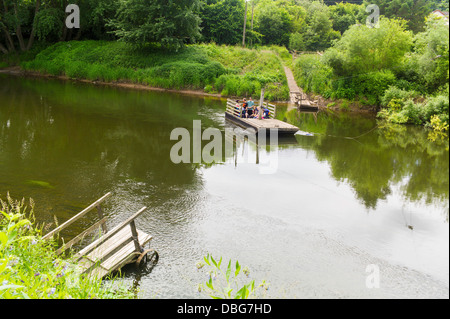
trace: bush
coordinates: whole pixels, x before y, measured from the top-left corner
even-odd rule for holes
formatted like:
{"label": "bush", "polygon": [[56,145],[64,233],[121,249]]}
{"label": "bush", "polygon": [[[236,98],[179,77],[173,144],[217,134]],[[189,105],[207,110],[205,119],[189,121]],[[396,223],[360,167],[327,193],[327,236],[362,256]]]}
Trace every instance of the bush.
{"label": "bush", "polygon": [[396,86],[390,86],[384,93],[380,100],[381,100],[381,105],[384,107],[388,107],[388,106],[394,99],[397,103],[401,103],[402,108],[406,100],[415,98],[419,97],[419,93],[415,91],[409,91],[399,88]]}
{"label": "bush", "polygon": [[354,78],[352,82],[352,87],[356,94],[368,97],[372,97],[376,100],[378,105],[381,101],[381,98],[384,94],[386,90],[396,82],[396,78],[392,71],[388,70],[379,71],[360,75]]}
{"label": "bush", "polygon": [[431,120],[432,116],[437,115],[443,121],[448,123],[449,119],[449,99],[448,95],[437,95],[437,96],[429,98],[426,103],[424,109],[424,117],[425,121],[429,122]]}
{"label": "bush", "polygon": [[333,73],[331,68],[325,64],[323,62],[320,56],[316,55],[302,55],[295,61],[293,73],[300,87],[301,87],[307,92],[312,92],[323,95],[327,98],[331,96],[333,91],[332,89],[333,85],[338,85],[338,83],[333,81]]}

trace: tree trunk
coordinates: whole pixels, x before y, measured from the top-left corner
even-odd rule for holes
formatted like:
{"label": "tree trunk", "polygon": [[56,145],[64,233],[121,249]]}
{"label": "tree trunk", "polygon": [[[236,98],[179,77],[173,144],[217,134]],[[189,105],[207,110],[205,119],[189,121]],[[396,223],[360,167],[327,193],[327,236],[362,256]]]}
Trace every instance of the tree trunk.
{"label": "tree trunk", "polygon": [[7,40],[7,45],[10,52],[16,52],[16,51],[13,40],[12,40],[11,36],[6,28],[3,28],[4,33]]}
{"label": "tree trunk", "polygon": [[32,29],[31,33],[26,50],[30,50],[34,42],[36,30],[36,18],[40,8],[40,0],[36,0],[36,4],[35,13],[33,21]]}
{"label": "tree trunk", "polygon": [[81,37],[82,32],[81,31],[81,25],[80,28],[78,30],[74,40],[78,41]]}
{"label": "tree trunk", "polygon": [[17,1],[15,1],[14,4],[14,10],[17,22],[16,29],[16,34],[19,41],[20,48],[22,51],[26,51],[26,49],[23,37],[21,30],[21,25],[20,25],[18,12],[17,5]]}
{"label": "tree trunk", "polygon": [[5,54],[8,54],[9,53],[7,49],[6,50],[6,46],[5,48],[0,42],[0,51]]}
{"label": "tree trunk", "polygon": [[[66,41],[67,35],[67,28],[65,23],[63,23],[62,29],[60,34],[61,34],[60,38],[60,42]],[[64,3],[64,8],[68,6],[67,0],[65,0]]]}

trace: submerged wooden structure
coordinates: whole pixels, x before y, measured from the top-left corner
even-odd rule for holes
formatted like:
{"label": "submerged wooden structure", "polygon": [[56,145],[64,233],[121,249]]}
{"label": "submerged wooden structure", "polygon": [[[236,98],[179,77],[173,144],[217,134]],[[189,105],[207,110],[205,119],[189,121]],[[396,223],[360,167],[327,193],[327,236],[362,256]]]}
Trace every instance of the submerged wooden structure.
{"label": "submerged wooden structure", "polygon": [[258,135],[263,129],[268,133],[273,129],[277,130],[280,135],[293,135],[301,129],[295,126],[276,119],[276,106],[268,103],[264,103],[265,108],[269,109],[270,113],[270,119],[249,119],[241,117],[242,111],[242,107],[236,107],[236,102],[231,99],[227,99],[226,115],[225,113],[226,118],[235,124],[245,129],[254,129]]}
{"label": "submerged wooden structure", "polygon": [[94,209],[96,209],[100,220],[59,249],[56,253],[60,254],[82,241],[85,237],[97,232],[101,235],[93,242],[75,254],[75,258],[79,265],[82,269],[82,273],[90,277],[102,278],[120,270],[123,266],[133,263],[140,264],[145,257],[146,261],[149,255],[153,259],[158,260],[158,253],[152,249],[144,249],[145,245],[149,244],[152,239],[152,236],[136,228],[135,220],[145,212],[148,207],[144,207],[135,214],[116,227],[108,231],[106,224],[107,218],[103,216],[101,205],[105,200],[111,196],[111,192],[104,196],[75,216],[43,237],[44,241],[50,239]]}
{"label": "submerged wooden structure", "polygon": [[296,93],[293,98],[295,103],[300,111],[313,112],[317,112],[319,111],[319,107],[311,102],[304,93],[300,92]]}

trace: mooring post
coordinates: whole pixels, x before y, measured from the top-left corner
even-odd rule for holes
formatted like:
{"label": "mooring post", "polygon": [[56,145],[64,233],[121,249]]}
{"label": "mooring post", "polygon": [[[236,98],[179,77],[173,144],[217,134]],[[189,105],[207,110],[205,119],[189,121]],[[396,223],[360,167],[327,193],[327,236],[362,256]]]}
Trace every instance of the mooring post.
{"label": "mooring post", "polygon": [[263,109],[264,98],[265,92],[265,88],[262,88],[261,90],[260,107],[259,107],[260,109],[258,117],[260,121],[262,119]]}

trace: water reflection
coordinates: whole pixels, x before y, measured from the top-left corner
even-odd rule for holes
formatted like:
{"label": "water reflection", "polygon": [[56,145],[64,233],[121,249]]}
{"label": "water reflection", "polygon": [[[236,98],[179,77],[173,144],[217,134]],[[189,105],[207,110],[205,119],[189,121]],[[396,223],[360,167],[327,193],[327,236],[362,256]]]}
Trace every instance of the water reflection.
{"label": "water reflection", "polygon": [[448,140],[432,142],[428,139],[428,132],[421,128],[381,123],[370,117],[356,116],[346,113],[335,113],[303,114],[296,111],[292,111],[278,115],[306,131],[315,133],[315,138],[298,137],[299,144],[302,148],[312,150],[320,161],[325,161],[330,164],[332,176],[339,182],[348,183],[354,189],[356,197],[362,201],[367,208],[375,209],[380,200],[385,200],[392,192],[394,185],[401,185],[402,193],[406,200],[417,201],[424,200],[428,203],[437,202],[444,203],[448,201],[449,193],[448,175],[449,171],[449,159]]}

